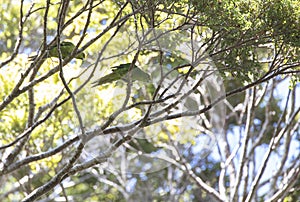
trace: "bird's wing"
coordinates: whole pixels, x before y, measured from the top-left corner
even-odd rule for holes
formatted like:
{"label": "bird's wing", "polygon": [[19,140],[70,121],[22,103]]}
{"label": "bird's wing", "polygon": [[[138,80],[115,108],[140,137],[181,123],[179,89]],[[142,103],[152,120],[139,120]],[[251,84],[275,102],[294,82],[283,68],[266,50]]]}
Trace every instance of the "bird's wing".
{"label": "bird's wing", "polygon": [[101,85],[108,83],[110,83],[114,81],[116,81],[122,78],[123,76],[120,72],[116,71],[118,72],[113,72],[109,74],[104,76],[97,80],[92,83],[92,87],[98,86]]}
{"label": "bird's wing", "polygon": [[112,81],[118,80],[118,78],[116,74],[112,73],[107,75],[106,75],[103,77],[102,77],[94,82],[92,82],[92,87],[93,87],[104,84],[114,82]]}
{"label": "bird's wing", "polygon": [[[110,83],[117,80],[124,79],[124,80],[128,79],[127,74],[130,67],[131,63],[126,63],[128,64],[120,64],[122,65],[112,67],[112,73],[109,74],[102,77],[96,81],[92,83],[92,87],[108,83]],[[132,70],[132,74],[131,74],[133,82],[134,81],[136,80],[148,82],[151,78],[150,75],[140,69],[136,66],[134,66],[134,67]]]}
{"label": "bird's wing", "polygon": [[[64,41],[60,43],[60,49],[62,54],[62,58],[65,58],[72,52],[75,47],[75,46],[72,42]],[[53,46],[49,49],[49,56],[47,57],[59,57],[59,53],[57,47],[57,45]]]}

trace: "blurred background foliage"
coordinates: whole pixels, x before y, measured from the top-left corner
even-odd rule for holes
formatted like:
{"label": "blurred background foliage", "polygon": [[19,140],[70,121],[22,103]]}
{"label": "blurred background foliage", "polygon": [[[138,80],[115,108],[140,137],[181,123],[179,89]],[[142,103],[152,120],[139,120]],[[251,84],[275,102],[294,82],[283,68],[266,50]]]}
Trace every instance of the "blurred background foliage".
{"label": "blurred background foliage", "polygon": [[[226,93],[263,77],[270,69],[276,50],[281,49],[282,66],[275,66],[279,70],[286,65],[299,63],[300,51],[300,2],[293,0],[239,0],[235,1],[227,0],[166,0],[132,0],[120,14],[119,18],[128,18],[108,45],[105,44],[114,35],[115,29],[109,27],[125,2],[120,0],[109,1],[95,1],[87,31],[79,48],[90,42],[97,35],[109,28],[100,38],[89,45],[84,51],[87,56],[83,61],[74,59],[64,67],[65,78],[70,82],[69,87],[74,90],[82,84],[91,72],[92,67],[103,47],[102,59],[97,68],[93,80],[111,72],[109,67],[133,61],[137,45],[138,31],[154,28],[165,30],[177,30],[172,34],[167,34],[168,40],[159,41],[166,51],[162,52],[148,44],[142,49],[136,64],[151,75],[152,81],[141,83],[133,83],[130,96],[129,104],[152,99],[157,88],[160,76],[170,71],[168,79],[182,78],[187,72],[183,70],[171,70],[181,65],[189,64],[185,54],[175,48],[194,37],[195,42],[205,43],[202,50],[212,58],[217,72],[223,77]],[[130,168],[127,173],[120,174],[113,170],[106,170],[96,166],[88,169],[67,179],[63,189],[58,187],[48,195],[50,201],[55,198],[63,198],[65,194],[69,196],[71,201],[141,201],[211,201],[210,196],[188,180],[188,174],[172,165],[162,169],[158,174],[144,173],[137,175],[130,174]],[[50,1],[46,29],[43,28],[46,1],[23,1],[23,19],[20,18],[20,1],[2,0],[0,8],[0,61],[7,59],[13,52],[20,36],[20,19],[23,23],[22,41],[16,57],[9,63],[0,69],[0,101],[5,100],[30,64],[28,57],[39,53],[43,44],[45,31],[47,44],[56,38],[60,0]],[[205,117],[200,117],[154,124],[138,133],[138,137],[128,144],[124,145],[126,151],[131,150],[134,155],[139,152],[149,154],[158,152],[165,148],[173,154],[166,145],[171,144],[176,146],[184,159],[191,164],[191,169],[214,189],[219,190],[217,179],[220,174],[220,160],[207,155],[206,151],[197,151],[200,142],[207,136],[206,132],[214,129],[214,125],[207,125],[212,115],[206,114]],[[1,185],[1,201],[13,201],[21,199],[53,177],[69,159],[77,146],[73,146],[55,155],[24,166],[3,179],[7,182]],[[57,108],[45,122],[32,131],[30,139],[17,159],[22,159],[26,157],[53,149],[79,132],[78,121],[70,100]],[[91,89],[89,83],[75,96],[87,129],[92,129],[102,125],[112,113],[118,110],[126,97],[126,82],[119,81],[110,84]],[[0,129],[1,145],[8,144],[17,138],[27,127],[29,103],[28,94],[22,93],[0,112]],[[263,147],[270,142],[283,110],[281,100],[268,93],[269,105],[262,102],[255,106],[255,116],[252,130],[254,143],[269,112],[272,115],[265,133],[259,144]],[[87,22],[88,10],[82,10],[87,1],[71,0],[64,20],[66,24],[61,35],[61,41],[72,41],[75,45],[79,42]],[[67,97],[67,93],[56,99],[64,87],[57,72],[34,86],[35,109],[37,113],[50,103],[61,102]],[[149,106],[141,104],[120,115],[111,125],[128,124],[142,118]],[[180,108],[175,108],[173,112],[180,112],[184,110],[198,110],[206,101],[197,98],[203,94],[195,92],[194,97],[187,98]],[[231,134],[235,128],[245,126],[245,117],[237,118],[238,115],[228,115],[225,124],[226,134]],[[60,63],[57,58],[48,58],[39,69],[36,78],[40,78]],[[246,94],[242,92],[227,99],[230,106],[235,107],[244,102]],[[168,83],[164,83],[157,93],[156,98],[165,93]],[[46,116],[49,111],[46,110],[37,115],[36,120]],[[299,191],[286,196],[293,199],[299,196]],[[21,88],[31,83],[27,78]],[[20,180],[16,191],[11,191]],[[116,137],[111,136],[110,141],[114,141]],[[299,66],[295,66],[293,70],[299,70]],[[160,108],[169,103],[161,103]],[[226,176],[226,186],[230,179]],[[283,75],[278,81],[285,80]],[[24,176],[29,176],[27,182]],[[194,31],[192,37],[190,30]]]}

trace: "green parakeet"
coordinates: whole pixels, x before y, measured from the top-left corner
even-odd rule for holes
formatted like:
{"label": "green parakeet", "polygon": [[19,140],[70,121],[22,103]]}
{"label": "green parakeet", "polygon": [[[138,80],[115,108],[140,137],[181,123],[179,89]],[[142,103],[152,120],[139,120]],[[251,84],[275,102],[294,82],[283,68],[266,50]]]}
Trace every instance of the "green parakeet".
{"label": "green parakeet", "polygon": [[[67,58],[72,52],[75,47],[75,45],[71,42],[65,41],[60,43],[60,48],[62,56],[63,59]],[[52,57],[59,57],[59,53],[57,47],[57,45],[55,45],[51,47],[50,48],[46,54],[45,55],[43,59],[49,58]],[[75,56],[75,58],[83,60],[85,58],[85,54],[83,53],[79,53],[79,54]],[[29,57],[31,61],[35,59],[36,56]]]}
{"label": "green parakeet", "polygon": [[[109,83],[122,79],[126,80],[129,74],[128,74],[130,69],[131,63],[128,63],[124,64],[120,64],[122,65],[112,67],[112,73],[109,74],[99,79],[92,83],[92,87]],[[132,81],[137,81],[135,80],[142,81],[150,81],[151,78],[150,75],[145,72],[135,65],[134,65],[131,70],[131,75]]]}

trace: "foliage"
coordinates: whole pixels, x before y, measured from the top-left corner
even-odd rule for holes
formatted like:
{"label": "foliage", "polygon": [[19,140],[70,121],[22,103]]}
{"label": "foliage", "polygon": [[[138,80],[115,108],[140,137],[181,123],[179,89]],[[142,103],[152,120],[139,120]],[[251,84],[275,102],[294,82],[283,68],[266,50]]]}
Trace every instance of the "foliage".
{"label": "foliage", "polygon": [[[4,0],[1,5],[0,20],[0,156],[0,174],[1,182],[0,201],[64,200],[69,201],[264,201],[296,201],[299,197],[299,127],[299,104],[300,2],[293,0],[236,0],[191,0],[136,0],[84,1],[80,0],[64,1],[10,1]],[[111,67],[134,63],[146,77],[137,79],[126,70],[126,78],[119,75],[102,85],[92,87],[92,83],[111,76]],[[56,44],[61,44],[58,51]]]}

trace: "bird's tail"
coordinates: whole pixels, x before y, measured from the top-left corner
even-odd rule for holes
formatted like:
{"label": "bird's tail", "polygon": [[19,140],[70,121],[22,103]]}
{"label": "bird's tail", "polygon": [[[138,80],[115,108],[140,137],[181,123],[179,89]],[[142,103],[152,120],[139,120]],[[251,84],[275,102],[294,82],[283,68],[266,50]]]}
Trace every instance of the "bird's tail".
{"label": "bird's tail", "polygon": [[116,79],[115,77],[109,74],[110,75],[107,75],[94,82],[92,82],[92,86],[90,87],[95,87],[101,85],[115,81]]}

